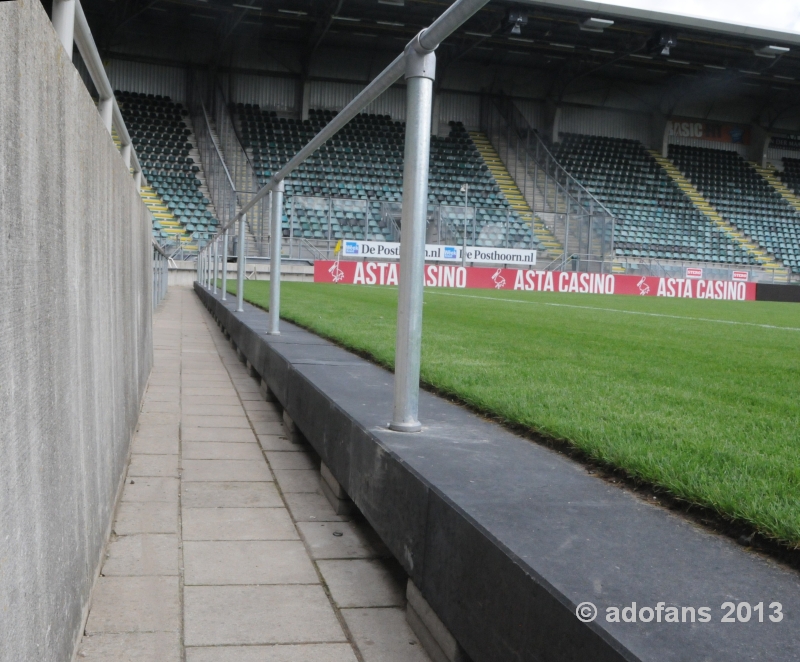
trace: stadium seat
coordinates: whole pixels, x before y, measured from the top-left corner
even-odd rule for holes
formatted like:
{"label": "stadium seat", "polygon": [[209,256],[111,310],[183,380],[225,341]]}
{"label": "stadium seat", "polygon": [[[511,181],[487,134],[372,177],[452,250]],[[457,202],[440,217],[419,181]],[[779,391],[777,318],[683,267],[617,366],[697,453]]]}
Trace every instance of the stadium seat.
{"label": "stadium seat", "polygon": [[[386,203],[399,203],[402,198],[404,124],[386,115],[360,114],[305,162],[287,179],[283,225],[283,236],[325,240],[354,239],[387,240],[396,238],[396,221],[386,213]],[[469,183],[469,205],[477,209],[467,226],[467,243],[482,246],[513,246],[538,247],[530,227],[507,202],[462,123],[452,122],[448,137],[432,136],[429,181],[429,206],[431,214],[438,205],[443,240],[462,243],[464,230],[462,184]],[[258,105],[231,104],[230,109],[245,147],[261,180],[265,182],[331,120],[335,112],[312,108],[306,121],[278,117],[274,111],[262,111]],[[457,209],[463,213],[459,221]]]}
{"label": "stadium seat", "polygon": [[[677,145],[670,145],[669,154],[674,163],[725,219],[798,274],[795,257],[800,246],[800,215],[751,165],[735,152]],[[789,171],[783,175],[791,181],[793,165]]]}
{"label": "stadium seat", "polygon": [[615,251],[618,257],[703,261],[733,265],[753,264],[754,260],[745,248],[731,240],[729,236],[698,210],[641,143],[635,140],[562,133],[562,140],[554,151],[561,164],[616,215],[618,221],[615,230]]}
{"label": "stadium seat", "polygon": [[160,236],[181,245],[187,250],[196,250],[197,229],[201,216],[213,224],[218,223],[212,212],[213,207],[207,196],[202,192],[203,184],[198,175],[202,171],[190,155],[193,145],[193,134],[187,123],[187,113],[181,104],[172,102],[169,97],[125,91],[115,93],[149,188],[143,188],[143,197],[154,214],[154,225],[159,224]]}

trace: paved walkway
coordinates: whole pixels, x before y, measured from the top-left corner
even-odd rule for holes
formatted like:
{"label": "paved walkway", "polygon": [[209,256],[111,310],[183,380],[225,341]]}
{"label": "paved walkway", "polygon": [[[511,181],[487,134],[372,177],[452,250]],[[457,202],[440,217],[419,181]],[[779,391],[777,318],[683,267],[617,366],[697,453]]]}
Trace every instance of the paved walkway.
{"label": "paved walkway", "polygon": [[155,364],[146,394],[122,496],[103,568],[95,587],[85,633],[79,647],[78,660],[129,662],[427,662],[428,658],[405,621],[405,576],[364,522],[336,516],[319,489],[319,463],[310,448],[292,443],[285,437],[279,410],[262,399],[257,386],[191,289],[173,287],[155,317]]}

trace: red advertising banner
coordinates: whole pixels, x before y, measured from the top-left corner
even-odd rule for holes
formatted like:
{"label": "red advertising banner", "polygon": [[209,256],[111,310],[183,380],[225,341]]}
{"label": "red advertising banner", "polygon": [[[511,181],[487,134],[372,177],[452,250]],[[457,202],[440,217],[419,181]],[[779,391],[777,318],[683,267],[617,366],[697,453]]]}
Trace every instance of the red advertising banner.
{"label": "red advertising banner", "polygon": [[[425,286],[461,289],[482,289],[584,293],[716,299],[723,300],[755,300],[756,283],[681,278],[645,277],[624,275],[455,266],[429,263],[425,267]],[[314,282],[371,285],[399,285],[399,263],[393,262],[346,261],[316,261],[314,265]]]}

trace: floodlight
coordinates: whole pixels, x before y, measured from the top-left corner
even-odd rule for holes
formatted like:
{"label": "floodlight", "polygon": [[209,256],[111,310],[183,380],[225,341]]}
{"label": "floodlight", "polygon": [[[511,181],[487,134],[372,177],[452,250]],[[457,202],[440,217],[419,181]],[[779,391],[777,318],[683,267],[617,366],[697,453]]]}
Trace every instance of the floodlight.
{"label": "floodlight", "polygon": [[581,31],[596,32],[603,32],[603,30],[613,25],[615,21],[611,20],[591,17],[583,21],[579,26]]}
{"label": "floodlight", "polygon": [[677,35],[673,32],[665,31],[656,31],[648,41],[646,48],[647,52],[660,52],[661,55],[669,56],[672,48],[678,45]]}
{"label": "floodlight", "polygon": [[522,27],[528,24],[528,17],[527,13],[520,10],[510,9],[506,15],[503,26],[503,32],[507,34],[520,35]]}
{"label": "floodlight", "polygon": [[772,45],[767,45],[755,50],[754,53],[757,56],[773,59],[778,56],[783,55],[789,52],[791,48]]}

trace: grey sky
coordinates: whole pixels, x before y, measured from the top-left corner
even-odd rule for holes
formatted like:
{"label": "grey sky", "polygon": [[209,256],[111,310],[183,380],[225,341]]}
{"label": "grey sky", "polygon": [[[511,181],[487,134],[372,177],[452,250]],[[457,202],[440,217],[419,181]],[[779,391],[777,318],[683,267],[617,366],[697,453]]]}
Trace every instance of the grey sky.
{"label": "grey sky", "polygon": [[598,0],[599,2],[614,5],[703,18],[742,25],[766,28],[787,32],[800,33],[800,3],[796,0]]}

